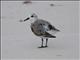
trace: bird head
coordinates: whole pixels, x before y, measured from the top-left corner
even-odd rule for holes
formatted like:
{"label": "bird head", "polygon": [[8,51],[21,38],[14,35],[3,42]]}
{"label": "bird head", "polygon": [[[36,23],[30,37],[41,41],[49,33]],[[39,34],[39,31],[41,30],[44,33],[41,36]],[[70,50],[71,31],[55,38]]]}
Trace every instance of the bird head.
{"label": "bird head", "polygon": [[39,18],[38,17],[34,12],[31,16],[26,18],[27,19],[21,20],[20,21],[20,22],[24,22],[29,20],[30,22],[31,20],[31,23]]}

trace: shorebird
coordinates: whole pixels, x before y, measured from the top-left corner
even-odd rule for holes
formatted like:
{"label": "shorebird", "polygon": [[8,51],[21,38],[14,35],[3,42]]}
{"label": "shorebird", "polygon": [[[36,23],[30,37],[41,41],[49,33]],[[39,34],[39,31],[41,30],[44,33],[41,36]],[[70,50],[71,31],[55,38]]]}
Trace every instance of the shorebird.
{"label": "shorebird", "polygon": [[[50,24],[49,22],[42,19],[39,19],[37,15],[36,15],[34,12],[31,16],[26,18],[27,19],[21,20],[20,21],[20,22],[24,22],[28,20],[30,20],[31,24],[31,29],[33,33],[37,36],[41,38],[42,42],[40,47],[38,48],[43,48],[48,47],[47,42],[48,44],[48,38],[56,38],[55,33],[59,32],[61,30],[59,30]],[[46,43],[44,47],[43,45],[43,42],[45,38],[46,39]],[[49,33],[51,30],[52,32],[54,35],[53,35]]]}

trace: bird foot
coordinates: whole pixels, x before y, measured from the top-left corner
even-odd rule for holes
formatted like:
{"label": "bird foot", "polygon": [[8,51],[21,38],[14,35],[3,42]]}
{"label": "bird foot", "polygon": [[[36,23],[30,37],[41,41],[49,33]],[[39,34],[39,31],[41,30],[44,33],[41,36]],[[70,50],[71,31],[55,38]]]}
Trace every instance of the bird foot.
{"label": "bird foot", "polygon": [[49,46],[39,46],[41,47],[37,47],[40,48],[45,48]]}
{"label": "bird foot", "polygon": [[44,46],[47,47],[49,46]]}
{"label": "bird foot", "polygon": [[44,46],[39,46],[41,47],[37,47],[40,48],[44,48]]}

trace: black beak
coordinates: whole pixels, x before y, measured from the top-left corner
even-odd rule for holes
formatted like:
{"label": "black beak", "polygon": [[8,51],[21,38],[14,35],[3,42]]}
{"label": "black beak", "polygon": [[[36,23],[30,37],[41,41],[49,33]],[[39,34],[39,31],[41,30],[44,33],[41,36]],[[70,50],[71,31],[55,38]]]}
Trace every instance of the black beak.
{"label": "black beak", "polygon": [[24,20],[25,21],[26,21],[30,19],[29,17]]}

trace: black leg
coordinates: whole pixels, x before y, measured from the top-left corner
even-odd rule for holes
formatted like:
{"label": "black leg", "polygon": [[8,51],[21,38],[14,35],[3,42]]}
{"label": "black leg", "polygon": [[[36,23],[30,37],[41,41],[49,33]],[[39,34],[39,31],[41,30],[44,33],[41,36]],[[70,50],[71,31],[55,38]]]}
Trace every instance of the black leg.
{"label": "black leg", "polygon": [[43,47],[43,37],[42,39],[42,43],[41,47]]}
{"label": "black leg", "polygon": [[44,46],[43,45],[43,41],[44,41],[42,37],[42,43],[40,47],[38,48],[43,48]]}
{"label": "black leg", "polygon": [[47,46],[48,40],[48,39],[46,39],[46,43],[45,47],[49,47]]}

